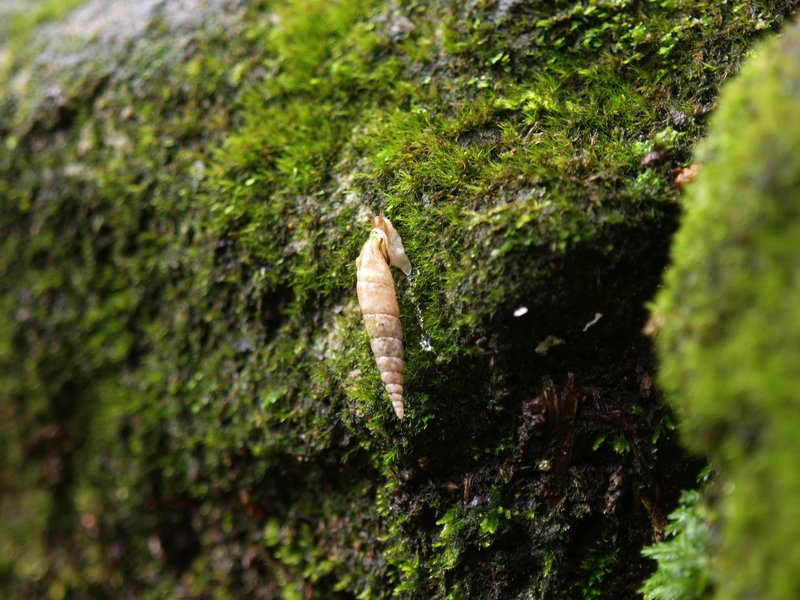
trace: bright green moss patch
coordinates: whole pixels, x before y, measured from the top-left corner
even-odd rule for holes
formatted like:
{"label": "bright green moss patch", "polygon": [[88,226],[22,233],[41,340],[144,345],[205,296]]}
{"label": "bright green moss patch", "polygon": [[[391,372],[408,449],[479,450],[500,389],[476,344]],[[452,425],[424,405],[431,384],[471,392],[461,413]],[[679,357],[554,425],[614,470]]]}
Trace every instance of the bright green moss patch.
{"label": "bright green moss patch", "polygon": [[[718,7],[698,2],[446,3],[322,2],[228,2],[221,9],[176,28],[164,4],[122,55],[98,41],[83,40],[74,71],[19,60],[11,69],[21,86],[0,91],[9,115],[0,120],[0,410],[2,435],[1,510],[22,498],[36,498],[20,521],[31,525],[30,553],[15,552],[0,565],[0,588],[33,597],[98,595],[359,598],[560,597],[637,589],[650,566],[638,553],[696,469],[674,444],[668,412],[651,385],[654,363],[648,342],[640,333],[677,211],[670,169],[686,163],[720,84],[762,29],[776,28],[795,6],[779,10],[754,3]],[[402,235],[415,272],[396,281],[406,336],[407,418],[396,421],[377,374],[355,300],[355,258],[367,235],[367,216],[382,205]],[[564,342],[545,353],[536,349],[550,335]]]}
{"label": "bright green moss patch", "polygon": [[667,536],[664,541],[644,549],[643,554],[658,561],[658,570],[646,582],[641,590],[646,600],[688,600],[706,597],[710,592],[709,572],[710,568],[710,534],[709,511],[703,506],[701,493],[695,491],[682,492],[680,507],[669,516],[670,523],[665,532]]}
{"label": "bright green moss patch", "polygon": [[796,596],[800,587],[798,539],[800,480],[795,462],[799,421],[796,398],[800,383],[800,306],[798,302],[800,218],[800,86],[800,30],[796,25],[761,48],[737,80],[725,90],[708,137],[698,155],[705,167],[689,195],[684,221],[673,248],[673,264],[654,311],[664,328],[658,341],[663,361],[662,381],[684,416],[684,438],[695,450],[709,454],[723,481],[720,505],[721,544],[711,574],[719,598],[783,598]]}

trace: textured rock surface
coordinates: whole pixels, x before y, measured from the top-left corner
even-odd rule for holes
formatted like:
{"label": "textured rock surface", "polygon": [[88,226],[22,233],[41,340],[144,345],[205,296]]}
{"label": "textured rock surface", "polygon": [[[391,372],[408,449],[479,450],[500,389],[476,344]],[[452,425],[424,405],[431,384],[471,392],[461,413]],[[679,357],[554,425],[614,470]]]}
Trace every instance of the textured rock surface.
{"label": "textured rock surface", "polygon": [[[697,468],[676,446],[670,414],[653,385],[654,357],[642,330],[679,209],[670,169],[685,166],[722,81],[737,70],[740,58],[763,32],[779,27],[797,4],[671,2],[479,3],[305,2],[141,3],[120,21],[119,4],[43,2],[25,19],[14,18],[0,63],[0,582],[6,595],[25,597],[389,597],[631,597],[653,565],[639,550],[659,536],[681,488],[692,485]],[[368,233],[367,215],[382,203],[402,236],[415,273],[397,281],[407,349],[405,419],[398,422],[382,391],[356,303],[354,260]]]}

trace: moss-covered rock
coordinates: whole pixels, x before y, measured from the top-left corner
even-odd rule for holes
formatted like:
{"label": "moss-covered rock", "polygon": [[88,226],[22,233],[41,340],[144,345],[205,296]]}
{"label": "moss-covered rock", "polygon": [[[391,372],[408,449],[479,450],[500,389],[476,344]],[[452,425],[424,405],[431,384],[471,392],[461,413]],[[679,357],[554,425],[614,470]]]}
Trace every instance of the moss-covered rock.
{"label": "moss-covered rock", "polygon": [[710,456],[722,482],[719,506],[720,540],[712,570],[718,598],[791,598],[800,595],[800,470],[796,467],[800,451],[800,264],[797,257],[800,253],[800,26],[796,25],[763,46],[725,92],[697,158],[705,165],[686,200],[686,214],[673,247],[673,263],[655,309],[655,318],[663,326],[658,342],[664,366],[660,378],[683,415],[684,440],[695,450]]}
{"label": "moss-covered rock", "polygon": [[[0,412],[0,585],[7,595],[60,598],[69,596],[350,598],[633,597],[652,564],[639,551],[662,533],[667,514],[699,468],[675,444],[669,413],[651,384],[655,362],[642,328],[678,211],[671,170],[686,163],[719,87],[762,31],[778,27],[798,3],[625,2],[597,0],[563,3],[196,0],[136,3],[91,1],[68,13],[61,2],[41,0],[34,16],[16,18],[0,60]],[[397,283],[407,342],[406,419],[397,422],[377,376],[355,300],[354,260],[367,234],[367,215],[383,204],[400,233],[416,271]]]}

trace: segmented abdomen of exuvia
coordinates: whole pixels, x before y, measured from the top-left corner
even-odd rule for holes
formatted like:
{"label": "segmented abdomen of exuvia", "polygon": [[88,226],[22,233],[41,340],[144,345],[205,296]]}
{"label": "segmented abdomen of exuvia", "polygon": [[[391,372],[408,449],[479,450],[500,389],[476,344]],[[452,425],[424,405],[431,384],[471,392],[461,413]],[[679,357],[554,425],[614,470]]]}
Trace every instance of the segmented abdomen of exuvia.
{"label": "segmented abdomen of exuvia", "polygon": [[365,244],[357,261],[357,294],[372,349],[380,375],[397,416],[402,419],[404,414],[403,389],[404,361],[403,334],[400,319],[400,312],[393,280],[388,262],[381,249],[380,239],[372,234]]}

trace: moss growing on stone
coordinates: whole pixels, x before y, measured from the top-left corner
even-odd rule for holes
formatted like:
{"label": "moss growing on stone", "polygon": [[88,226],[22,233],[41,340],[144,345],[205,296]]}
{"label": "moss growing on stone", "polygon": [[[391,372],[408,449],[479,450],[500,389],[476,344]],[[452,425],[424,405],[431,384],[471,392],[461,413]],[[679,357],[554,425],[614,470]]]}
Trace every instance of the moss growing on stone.
{"label": "moss growing on stone", "polygon": [[670,522],[665,531],[666,536],[664,540],[643,550],[643,554],[658,561],[658,569],[645,583],[641,590],[645,600],[690,600],[708,597],[712,590],[710,579],[710,560],[711,514],[703,502],[702,494],[697,490],[683,492],[681,496],[681,505],[669,517]]}
{"label": "moss growing on stone", "polygon": [[[87,37],[82,20],[99,4],[91,2],[53,29],[28,31],[2,94],[0,165],[0,405],[3,431],[1,511],[10,518],[27,497],[20,528],[1,532],[12,551],[0,562],[0,585],[11,593],[54,597],[89,595],[280,597],[563,597],[582,593],[631,597],[651,565],[639,555],[698,468],[676,447],[669,414],[651,383],[655,361],[641,330],[677,213],[670,169],[686,162],[719,86],[762,30],[777,27],[796,5],[768,7],[757,1],[719,7],[700,2],[432,3],[218,1],[175,4],[154,2],[118,30]],[[407,342],[407,419],[397,422],[377,376],[354,298],[354,260],[367,232],[367,215],[382,204],[402,235],[416,272],[397,282]],[[550,335],[565,341],[544,354],[535,350]]]}
{"label": "moss growing on stone", "polygon": [[722,494],[719,504],[721,540],[712,570],[718,598],[790,598],[800,594],[800,501],[800,473],[796,464],[800,426],[797,398],[800,383],[800,269],[800,95],[800,28],[796,25],[761,47],[724,94],[697,158],[705,165],[688,195],[685,216],[673,248],[673,263],[655,309],[655,318],[664,324],[658,342],[663,362],[661,381],[683,414],[683,439],[695,450],[708,455],[720,473]]}

